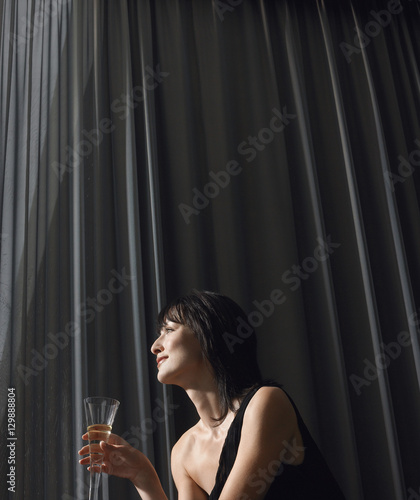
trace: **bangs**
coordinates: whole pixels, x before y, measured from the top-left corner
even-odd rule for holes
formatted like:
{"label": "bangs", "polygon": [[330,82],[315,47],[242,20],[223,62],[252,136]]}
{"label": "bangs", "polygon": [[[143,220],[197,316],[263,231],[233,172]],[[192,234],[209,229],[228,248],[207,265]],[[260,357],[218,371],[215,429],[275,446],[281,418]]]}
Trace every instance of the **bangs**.
{"label": "bangs", "polygon": [[156,324],[157,331],[157,335],[159,336],[162,328],[166,325],[167,321],[171,321],[180,324],[185,325],[185,307],[182,303],[176,302],[178,303],[173,303],[168,305],[162,310],[160,312],[157,319],[157,326]]}

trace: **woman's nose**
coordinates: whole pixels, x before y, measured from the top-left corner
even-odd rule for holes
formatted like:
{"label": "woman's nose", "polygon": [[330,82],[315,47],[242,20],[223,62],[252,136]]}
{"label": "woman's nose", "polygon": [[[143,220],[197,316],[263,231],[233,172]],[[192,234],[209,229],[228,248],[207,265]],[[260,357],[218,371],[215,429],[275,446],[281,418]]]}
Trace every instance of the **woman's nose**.
{"label": "woman's nose", "polygon": [[151,352],[156,355],[164,350],[163,346],[161,342],[161,337],[157,338],[151,347]]}

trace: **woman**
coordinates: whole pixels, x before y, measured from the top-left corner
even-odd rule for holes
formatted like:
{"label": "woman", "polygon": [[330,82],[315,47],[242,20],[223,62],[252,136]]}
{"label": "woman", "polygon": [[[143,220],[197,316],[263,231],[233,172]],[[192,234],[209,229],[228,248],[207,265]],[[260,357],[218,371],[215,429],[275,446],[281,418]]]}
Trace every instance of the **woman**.
{"label": "woman", "polygon": [[[171,459],[172,472],[179,500],[198,500],[321,499],[336,500],[344,498],[292,401],[279,385],[271,382],[263,382],[256,358],[256,334],[247,323],[246,313],[233,301],[220,293],[195,291],[174,301],[162,310],[158,318],[158,337],[151,347],[152,353],[156,355],[159,382],[183,387],[198,411],[199,421],[184,434],[173,447]],[[111,434],[109,441],[100,445],[104,454],[103,472],[131,479],[143,500],[160,500],[167,499],[155,470],[147,457],[118,436]],[[89,446],[84,446],[78,454],[89,454]],[[89,456],[80,460],[80,464],[89,464]]]}

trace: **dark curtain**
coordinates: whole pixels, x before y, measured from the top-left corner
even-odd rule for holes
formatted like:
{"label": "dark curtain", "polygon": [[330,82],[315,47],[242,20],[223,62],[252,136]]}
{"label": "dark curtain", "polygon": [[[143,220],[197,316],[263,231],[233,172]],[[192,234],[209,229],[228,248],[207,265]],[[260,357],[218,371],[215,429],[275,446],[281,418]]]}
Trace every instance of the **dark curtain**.
{"label": "dark curtain", "polygon": [[[420,121],[420,5],[418,1],[160,0],[152,1],[0,0],[0,84],[1,250],[0,254],[1,476],[10,473],[11,443],[16,445],[16,493],[14,498],[3,478],[0,487],[3,498],[86,499],[88,474],[76,463],[84,424],[81,398],[95,393],[118,398],[121,402],[114,429],[153,459],[170,498],[176,498],[169,472],[169,453],[174,440],[197,417],[181,391],[157,385],[153,356],[149,353],[156,313],[165,301],[193,288],[218,290],[242,304],[259,337],[259,357],[264,375],[279,380],[293,397],[348,499],[412,499],[420,497],[418,466],[420,432],[419,277],[420,221],[419,205]],[[136,498],[133,487],[122,480],[104,477],[110,497]],[[16,393],[16,441],[9,440],[6,409]],[[245,341],[243,331],[231,343]]]}

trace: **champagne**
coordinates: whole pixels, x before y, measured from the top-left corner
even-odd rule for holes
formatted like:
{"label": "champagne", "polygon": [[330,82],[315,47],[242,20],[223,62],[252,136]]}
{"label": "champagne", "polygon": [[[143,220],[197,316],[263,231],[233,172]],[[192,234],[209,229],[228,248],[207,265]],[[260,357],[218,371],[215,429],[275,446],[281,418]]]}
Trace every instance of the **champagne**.
{"label": "champagne", "polygon": [[89,443],[91,459],[91,467],[101,467],[103,459],[103,452],[99,444],[102,440],[103,441],[107,442],[111,432],[112,426],[104,424],[95,424],[87,427]]}
{"label": "champagne", "polygon": [[[87,429],[89,436],[90,440],[92,435],[92,439],[99,439],[105,441],[108,439],[112,429],[112,425],[100,424],[95,424],[87,427]],[[104,438],[100,437],[99,436],[99,435],[104,436]]]}

